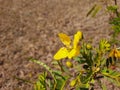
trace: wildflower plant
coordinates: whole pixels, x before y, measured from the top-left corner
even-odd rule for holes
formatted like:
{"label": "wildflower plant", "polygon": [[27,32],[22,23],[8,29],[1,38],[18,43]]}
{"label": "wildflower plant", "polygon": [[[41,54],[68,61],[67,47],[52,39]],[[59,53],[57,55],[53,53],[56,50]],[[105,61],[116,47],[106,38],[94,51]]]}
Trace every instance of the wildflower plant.
{"label": "wildflower plant", "polygon": [[[83,40],[83,35],[81,31],[79,31],[74,35],[73,42],[69,36],[63,33],[58,34],[59,37],[64,46],[59,49],[55,54],[53,58],[53,62],[52,63],[54,67],[54,69],[51,69],[50,67],[43,63],[37,60],[32,59],[32,61],[43,66],[47,71],[41,74],[40,75],[37,82],[36,81],[34,90],[66,90],[67,88],[77,90],[89,90],[89,89],[93,90],[96,83],[97,82],[103,90],[107,90],[106,85],[104,85],[101,81],[102,78],[105,78],[111,81],[112,83],[113,81],[115,85],[120,86],[120,72],[116,71],[117,66],[117,62],[119,61],[120,56],[120,52],[118,48],[115,47],[117,46],[112,47],[109,42],[105,39],[100,40],[98,47],[94,47],[91,43],[88,43]],[[49,71],[51,78],[48,78],[49,74],[48,73]],[[60,68],[57,67],[59,66]],[[66,61],[66,65],[65,63]]]}

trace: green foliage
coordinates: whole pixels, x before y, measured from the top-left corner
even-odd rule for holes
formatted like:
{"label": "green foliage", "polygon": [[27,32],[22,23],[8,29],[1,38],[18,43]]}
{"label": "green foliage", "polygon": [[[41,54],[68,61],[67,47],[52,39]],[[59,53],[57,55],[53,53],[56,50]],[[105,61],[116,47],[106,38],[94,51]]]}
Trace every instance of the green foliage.
{"label": "green foliage", "polygon": [[[100,82],[99,76],[100,74],[101,78],[106,78],[118,86],[120,86],[120,72],[119,72],[112,70],[111,66],[115,65],[116,59],[118,59],[120,55],[120,50],[119,52],[115,46],[112,50],[110,43],[105,39],[101,39],[98,47],[93,47],[90,43],[86,43],[83,41],[81,41],[80,55],[77,55],[79,56],[73,58],[76,64],[75,66],[74,63],[72,67],[67,67],[64,63],[65,62],[59,61],[53,61],[52,64],[58,69],[51,69],[50,67],[43,63],[37,60],[32,59],[31,61],[32,61],[42,66],[51,74],[52,78],[52,80],[48,79],[50,78],[45,78],[48,76],[46,71],[45,73],[39,75],[38,80],[35,84],[35,86],[34,90],[46,90],[46,88],[49,88],[51,90],[63,90],[67,87],[73,88],[76,90],[89,90],[90,88],[94,88],[95,81],[97,81],[100,86],[103,90],[106,90],[106,86]],[[71,68],[76,71],[76,76],[75,74],[74,77],[70,71]],[[59,68],[57,67],[55,66],[59,66]],[[73,78],[75,79],[70,79]],[[110,52],[110,56],[109,54]]]}
{"label": "green foliage", "polygon": [[56,81],[55,77],[51,68],[42,62],[34,59],[31,59],[31,61],[38,64],[42,66],[47,70],[48,70],[48,73],[49,71],[54,80],[56,83]]}
{"label": "green foliage", "polygon": [[120,12],[118,12],[119,6],[118,8],[117,2],[118,1],[114,0],[115,1],[115,5],[108,6],[107,8],[108,12],[113,13],[114,17],[113,15],[109,22],[112,26],[112,30],[114,31],[112,37],[111,42],[115,44],[118,44],[119,42],[116,38],[120,33]]}
{"label": "green foliage", "polygon": [[51,80],[46,78],[47,76],[47,72],[44,73],[39,75],[38,80],[35,84],[34,89],[35,90],[47,90],[46,87],[48,86],[50,90],[63,90],[64,86],[65,86],[67,81],[69,77],[67,76],[62,76],[62,72],[59,70],[53,70],[48,66],[42,62],[41,62],[37,60],[32,59],[30,60],[42,66],[47,70],[48,70],[48,73],[49,71],[54,80],[54,82]]}
{"label": "green foliage", "polygon": [[107,6],[107,10],[111,12],[114,12],[115,13],[118,8],[118,6],[116,5],[112,5],[114,6]]}
{"label": "green foliage", "polygon": [[[113,0],[115,4],[116,5],[110,5],[106,4],[106,7],[108,14],[110,14],[110,16],[109,25],[110,23],[113,31],[113,33],[111,39],[111,41],[110,42],[114,44],[120,44],[120,40],[119,42],[116,38],[120,33],[120,13],[118,9],[119,9],[118,5],[117,4],[117,0]],[[100,5],[95,4],[92,8],[88,11],[87,16],[92,16],[92,17],[96,16],[97,13],[101,10],[102,6]],[[106,3],[108,2],[109,4],[109,1],[106,1]]]}
{"label": "green foliage", "polygon": [[102,69],[102,74],[110,81],[115,84],[115,85],[120,86],[120,73],[114,70],[108,69],[104,69],[103,71]]}
{"label": "green foliage", "polygon": [[112,28],[114,31],[113,37],[116,37],[120,32],[120,17],[117,17],[113,18],[110,22],[111,25],[112,23]]}
{"label": "green foliage", "polygon": [[47,73],[46,72],[41,74],[40,74],[38,78],[38,81],[36,82],[34,86],[34,90],[48,90],[46,88],[46,84],[45,80],[46,80]]}

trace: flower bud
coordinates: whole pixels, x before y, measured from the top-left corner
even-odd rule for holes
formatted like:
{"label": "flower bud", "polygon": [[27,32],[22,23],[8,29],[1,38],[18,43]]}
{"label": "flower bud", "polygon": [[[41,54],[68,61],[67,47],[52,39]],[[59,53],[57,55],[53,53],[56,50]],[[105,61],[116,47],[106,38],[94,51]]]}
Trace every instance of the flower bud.
{"label": "flower bud", "polygon": [[104,46],[107,48],[111,47],[110,46],[110,44],[108,43]]}
{"label": "flower bud", "polygon": [[73,64],[69,61],[67,61],[66,64],[67,67],[72,68],[73,66]]}
{"label": "flower bud", "polygon": [[70,86],[73,87],[75,86],[77,80],[75,79],[70,82]]}
{"label": "flower bud", "polygon": [[91,44],[87,44],[86,48],[87,46],[87,49],[91,49],[92,48]]}
{"label": "flower bud", "polygon": [[96,72],[99,72],[100,70],[99,66],[96,70]]}

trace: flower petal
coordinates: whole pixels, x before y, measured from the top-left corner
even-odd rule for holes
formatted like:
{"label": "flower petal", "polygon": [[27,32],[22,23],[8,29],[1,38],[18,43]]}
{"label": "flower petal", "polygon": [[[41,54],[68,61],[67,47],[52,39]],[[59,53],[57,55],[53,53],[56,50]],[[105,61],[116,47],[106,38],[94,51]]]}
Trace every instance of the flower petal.
{"label": "flower petal", "polygon": [[68,52],[67,48],[63,47],[62,48],[61,47],[55,55],[54,54],[54,59],[57,60],[59,60],[67,57],[68,56]]}
{"label": "flower petal", "polygon": [[109,56],[109,57],[113,57],[114,55],[115,50],[114,49],[110,51]]}
{"label": "flower petal", "polygon": [[58,35],[63,44],[67,46],[68,48],[70,46],[71,40],[69,36],[63,33],[59,33]]}
{"label": "flower petal", "polygon": [[70,59],[76,55],[76,49],[73,49],[69,52],[68,57]]}
{"label": "flower petal", "polygon": [[115,57],[118,58],[120,57],[120,50],[119,52],[116,48],[115,55]]}
{"label": "flower petal", "polygon": [[118,57],[119,59],[120,57],[120,52],[119,50]]}
{"label": "flower petal", "polygon": [[80,53],[80,46],[77,46],[76,51],[75,57],[76,55],[77,57]]}
{"label": "flower petal", "polygon": [[111,51],[109,55],[109,57],[113,57],[120,58],[120,51],[116,50],[118,49],[115,49],[111,50]]}
{"label": "flower petal", "polygon": [[73,44],[73,48],[77,48],[77,46],[79,42],[80,39],[82,39],[82,32],[78,31],[74,36]]}
{"label": "flower petal", "polygon": [[80,46],[78,46],[75,50],[74,48],[69,52],[68,57],[70,60],[71,58],[76,56],[80,54]]}

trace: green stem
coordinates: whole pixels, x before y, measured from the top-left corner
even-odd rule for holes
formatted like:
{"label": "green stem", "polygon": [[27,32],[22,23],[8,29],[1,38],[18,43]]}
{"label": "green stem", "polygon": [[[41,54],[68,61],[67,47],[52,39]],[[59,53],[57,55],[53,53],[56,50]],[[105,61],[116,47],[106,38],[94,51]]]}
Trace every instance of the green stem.
{"label": "green stem", "polygon": [[[119,13],[117,8],[115,12],[117,17],[119,17]],[[117,0],[114,0],[115,5],[117,6]]]}
{"label": "green stem", "polygon": [[28,80],[27,80],[14,76],[15,80],[16,79],[27,83],[36,84],[32,82]]}
{"label": "green stem", "polygon": [[64,70],[62,66],[62,62],[58,61],[58,65],[59,65],[62,72],[64,72]]}

